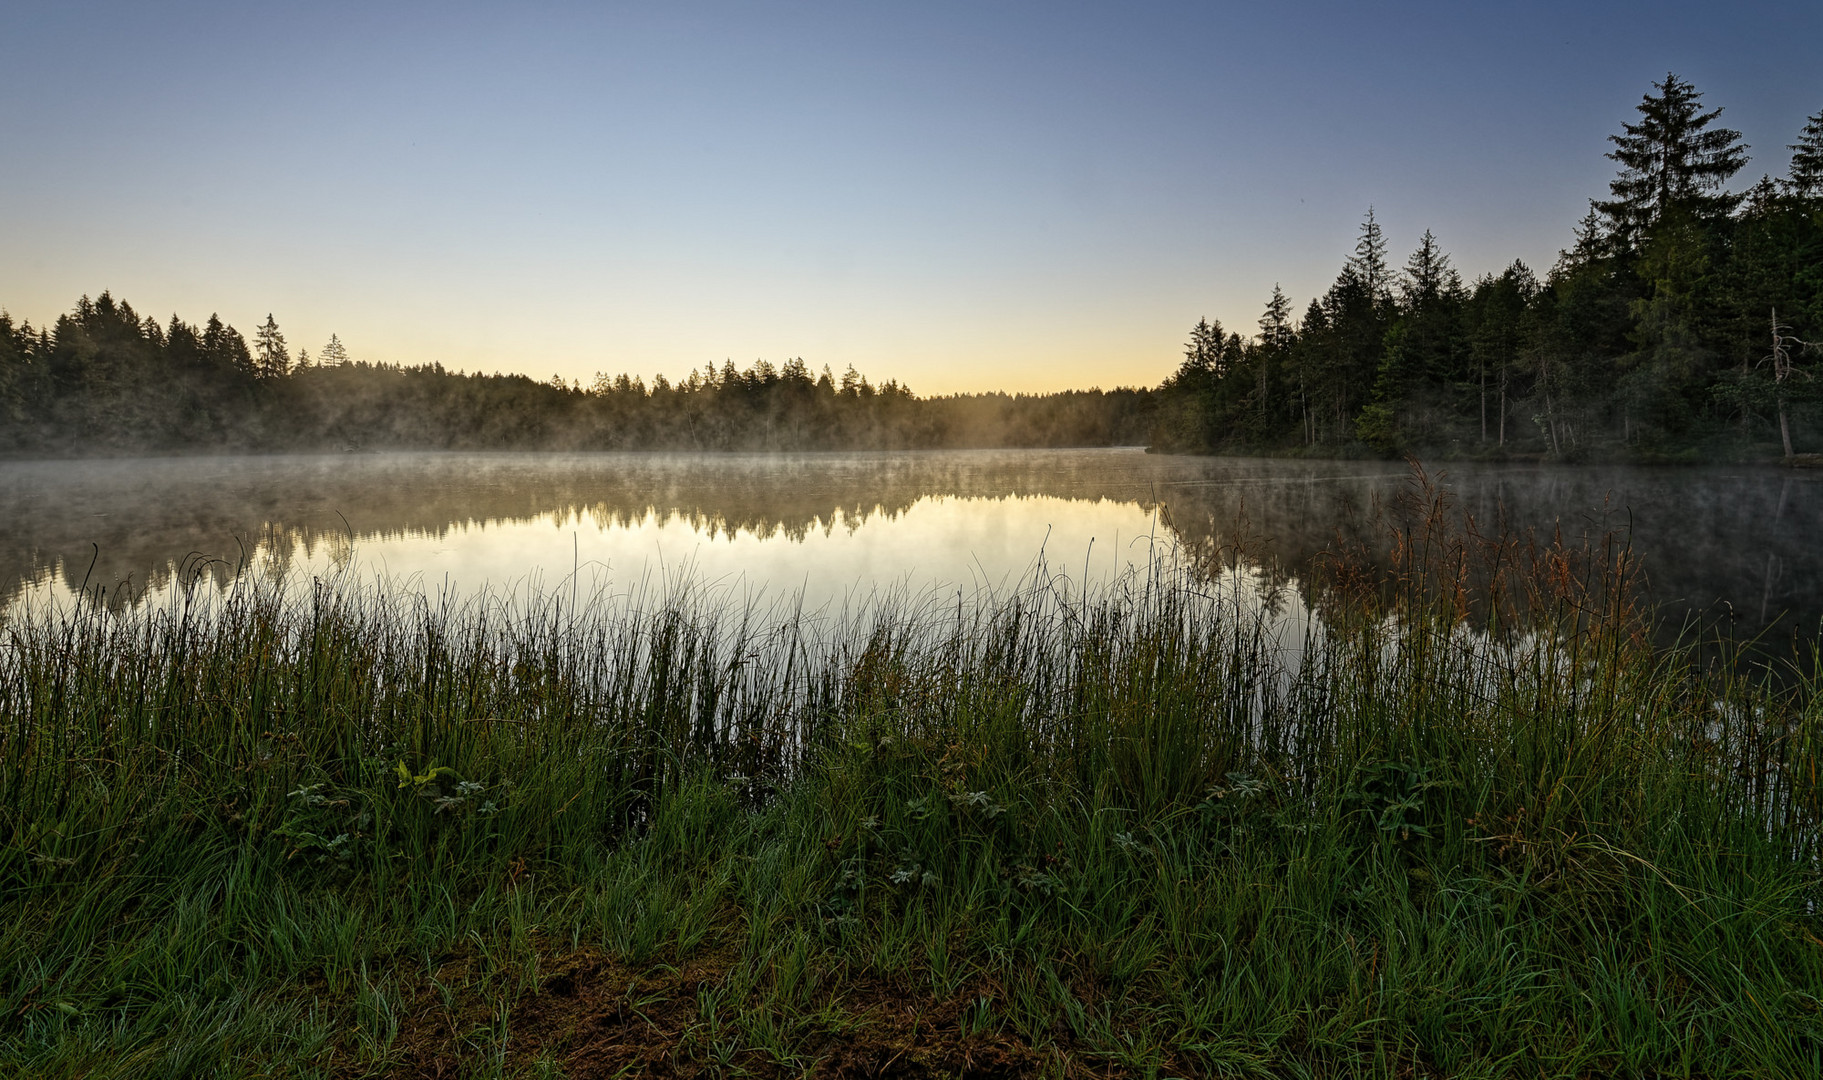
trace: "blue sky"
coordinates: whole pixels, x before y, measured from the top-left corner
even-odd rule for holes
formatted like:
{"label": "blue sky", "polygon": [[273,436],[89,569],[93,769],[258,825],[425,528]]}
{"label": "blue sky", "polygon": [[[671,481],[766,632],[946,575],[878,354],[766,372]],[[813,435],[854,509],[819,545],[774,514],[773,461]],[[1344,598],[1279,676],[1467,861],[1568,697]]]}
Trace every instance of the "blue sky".
{"label": "blue sky", "polygon": [[1302,306],[1332,279],[1372,204],[1401,260],[1429,227],[1468,277],[1521,258],[1543,272],[1614,169],[1601,155],[1652,81],[1676,70],[1752,144],[1747,180],[1782,172],[1803,119],[1823,108],[1823,71],[1808,55],[1823,37],[1823,4],[689,4],[14,4],[0,86],[0,306],[40,323],[105,288],[152,315],[200,320],[215,311],[247,332],[271,311],[293,344],[315,351],[335,332],[358,358],[590,380],[596,371],[680,374],[706,363],[788,359],[902,379],[921,393],[1154,383],[1175,367],[1188,326],[1207,315],[1247,333],[1276,281]]}

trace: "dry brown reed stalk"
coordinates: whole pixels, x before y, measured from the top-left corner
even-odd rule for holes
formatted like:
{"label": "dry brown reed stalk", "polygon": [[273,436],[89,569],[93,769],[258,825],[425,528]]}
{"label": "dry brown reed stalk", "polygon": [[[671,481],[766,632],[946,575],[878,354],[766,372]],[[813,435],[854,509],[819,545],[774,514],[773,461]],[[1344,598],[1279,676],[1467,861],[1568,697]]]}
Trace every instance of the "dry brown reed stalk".
{"label": "dry brown reed stalk", "polygon": [[1506,520],[1503,506],[1491,523],[1459,511],[1445,474],[1432,475],[1417,459],[1409,459],[1409,475],[1390,500],[1369,507],[1367,529],[1338,527],[1334,542],[1317,557],[1323,610],[1340,625],[1378,624],[1388,620],[1409,630],[1421,625],[1450,630],[1466,627],[1500,641],[1546,633],[1565,645],[1598,637],[1631,647],[1648,647],[1652,618],[1643,600],[1646,578],[1625,528],[1605,529],[1599,536],[1567,537],[1559,521],[1545,538],[1534,528],[1517,529]]}

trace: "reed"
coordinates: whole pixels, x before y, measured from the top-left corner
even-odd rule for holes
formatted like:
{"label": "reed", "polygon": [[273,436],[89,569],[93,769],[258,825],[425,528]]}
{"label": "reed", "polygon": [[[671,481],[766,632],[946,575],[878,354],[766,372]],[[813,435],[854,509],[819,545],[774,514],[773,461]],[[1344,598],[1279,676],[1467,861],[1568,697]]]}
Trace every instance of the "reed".
{"label": "reed", "polygon": [[621,596],[443,599],[333,582],[176,586],[164,602],[10,616],[0,666],[0,1073],[51,1076],[553,1076],[909,1072],[932,1075],[1749,1076],[1823,1075],[1823,916],[1818,915],[1823,699],[1811,678],[1761,679],[1651,645],[1630,590],[1627,552],[1482,535],[1422,483],[1396,518],[1402,540],[1390,565],[1340,557],[1311,596],[1320,615],[1292,650],[1277,635],[1281,615],[1245,589],[1245,561],[1172,565],[1085,594],[1042,571],[999,595],[884,595],[840,613],[725,608],[688,589]]}

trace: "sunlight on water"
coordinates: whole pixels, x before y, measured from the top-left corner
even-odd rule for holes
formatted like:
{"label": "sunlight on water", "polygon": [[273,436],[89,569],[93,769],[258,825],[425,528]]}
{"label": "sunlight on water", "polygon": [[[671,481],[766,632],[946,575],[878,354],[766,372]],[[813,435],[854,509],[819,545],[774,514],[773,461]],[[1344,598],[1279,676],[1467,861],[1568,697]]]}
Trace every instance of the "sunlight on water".
{"label": "sunlight on water", "polygon": [[770,598],[803,594],[807,606],[816,607],[883,585],[966,590],[1006,587],[1030,571],[1042,554],[1055,567],[1096,583],[1149,560],[1151,521],[1135,504],[1050,498],[996,499],[931,496],[892,517],[856,518],[841,510],[816,520],[795,539],[782,527],[709,531],[678,516],[651,511],[629,524],[586,513],[544,515],[532,522],[467,526],[454,535],[363,543],[358,555],[371,566],[430,583],[446,575],[454,584],[524,580],[528,564],[535,567],[545,586],[561,585],[577,569],[583,578],[625,587],[644,581],[683,578],[732,594]]}
{"label": "sunlight on water", "polygon": [[[636,516],[606,506],[580,507],[525,517],[456,523],[440,529],[400,529],[364,534],[270,531],[248,552],[248,581],[281,581],[296,594],[311,580],[378,589],[386,595],[459,603],[479,597],[537,605],[551,602],[593,604],[619,597],[652,604],[684,591],[733,616],[753,610],[773,619],[788,611],[839,617],[882,602],[926,603],[947,597],[974,602],[1038,586],[1065,595],[1113,595],[1123,588],[1144,588],[1148,576],[1181,560],[1180,542],[1137,502],[1103,498],[927,495],[894,512],[835,510],[805,523],[749,526],[651,509]],[[1314,617],[1290,584],[1243,564],[1198,573],[1208,589],[1259,626],[1277,648],[1296,653],[1312,631]],[[61,567],[40,572],[9,607],[14,616],[73,607],[82,578]],[[174,574],[126,607],[176,601],[182,575]]]}
{"label": "sunlight on water", "polygon": [[[685,582],[725,604],[770,606],[802,597],[807,611],[837,607],[883,592],[964,594],[1015,587],[1041,567],[1046,578],[1080,591],[1144,569],[1154,555],[1181,558],[1215,585],[1258,597],[1256,609],[1303,610],[1314,565],[1341,539],[1371,556],[1388,550],[1383,508],[1412,480],[1405,464],[1176,457],[1122,450],[827,454],[388,454],[16,462],[0,471],[0,613],[70,604],[82,588],[116,606],[188,579],[227,588],[242,567],[297,583],[334,576],[437,596],[661,595]],[[1823,531],[1823,483],[1789,471],[1568,469],[1454,463],[1435,473],[1481,531],[1529,530],[1572,543],[1623,528],[1668,626],[1687,616],[1723,616],[1744,633],[1814,634],[1823,605],[1823,566],[1813,542]]]}
{"label": "sunlight on water", "polygon": [[[1102,587],[1124,574],[1144,575],[1154,557],[1170,557],[1177,541],[1159,528],[1155,514],[1132,502],[1040,496],[996,498],[932,495],[896,512],[859,515],[837,509],[801,528],[730,526],[652,509],[635,518],[598,508],[546,512],[530,518],[457,523],[438,530],[410,529],[358,536],[271,534],[253,547],[250,563],[261,574],[281,573],[294,580],[343,577],[427,595],[569,595],[574,584],[581,593],[662,590],[686,582],[730,600],[768,604],[800,598],[809,611],[837,606],[880,590],[974,594],[1015,590],[1036,572],[1073,590]],[[15,599],[19,608],[73,604],[80,576],[60,567],[44,569]]]}

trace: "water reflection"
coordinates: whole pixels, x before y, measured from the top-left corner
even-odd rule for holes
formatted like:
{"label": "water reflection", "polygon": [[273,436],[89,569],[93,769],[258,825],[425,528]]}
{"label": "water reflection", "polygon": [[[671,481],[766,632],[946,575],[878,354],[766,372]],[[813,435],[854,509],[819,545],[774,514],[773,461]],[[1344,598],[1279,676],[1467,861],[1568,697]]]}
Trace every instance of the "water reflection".
{"label": "water reflection", "polygon": [[[368,572],[453,588],[550,586],[576,572],[616,583],[686,574],[771,597],[801,591],[818,604],[881,585],[996,585],[1022,576],[1040,556],[1080,577],[1105,578],[1148,560],[1153,542],[1178,543],[1207,560],[1239,548],[1268,581],[1297,588],[1313,559],[1343,538],[1383,554],[1386,524],[1376,514],[1409,479],[1400,463],[1173,458],[1122,450],[771,455],[366,455],[9,463],[0,467],[0,600],[67,598],[86,582],[119,597],[162,586],[185,562],[222,581],[249,561],[321,574],[356,561]],[[1459,505],[1484,530],[1531,528],[1572,541],[1621,529],[1644,563],[1653,599],[1672,623],[1694,615],[1728,617],[1740,633],[1814,634],[1823,609],[1823,489],[1811,474],[1771,469],[1629,469],[1451,465],[1438,471]]]}

